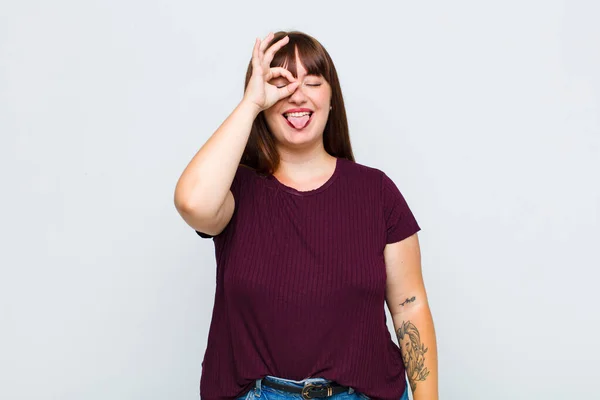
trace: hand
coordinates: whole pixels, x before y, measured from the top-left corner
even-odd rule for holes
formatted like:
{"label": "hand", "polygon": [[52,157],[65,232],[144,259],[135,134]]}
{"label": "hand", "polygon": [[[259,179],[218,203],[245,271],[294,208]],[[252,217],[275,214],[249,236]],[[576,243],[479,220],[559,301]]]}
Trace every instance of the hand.
{"label": "hand", "polygon": [[[290,95],[294,92],[298,85],[297,79],[287,69],[280,67],[275,67],[271,68],[270,64],[273,59],[275,53],[289,41],[289,37],[286,36],[274,44],[265,52],[265,49],[273,36],[272,31],[264,40],[256,39],[253,51],[252,60],[252,74],[245,91],[244,96],[244,100],[250,102],[255,105],[262,111],[269,108],[281,99]],[[271,79],[284,76],[291,83],[285,86],[280,88],[268,83]]]}

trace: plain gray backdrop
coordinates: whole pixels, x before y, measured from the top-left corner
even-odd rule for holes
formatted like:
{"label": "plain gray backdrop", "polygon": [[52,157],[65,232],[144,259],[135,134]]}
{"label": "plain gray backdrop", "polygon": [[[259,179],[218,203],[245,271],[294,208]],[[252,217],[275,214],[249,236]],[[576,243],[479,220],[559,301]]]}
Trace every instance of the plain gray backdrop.
{"label": "plain gray backdrop", "polygon": [[317,38],[331,54],[340,77],[356,161],[388,172],[403,193],[419,221],[423,271],[438,340],[440,396],[444,400],[565,399],[600,399],[596,382],[600,375],[598,288],[600,260],[600,4],[595,1],[506,1],[232,2],[214,3],[180,0],[66,1],[0,1],[0,177],[2,181],[0,276],[0,399],[105,400],[196,400],[213,302],[216,275],[213,242],[199,238],[177,213],[173,203],[174,185],[188,162],[242,98],[244,76],[256,37],[264,38],[270,31],[299,29]]}

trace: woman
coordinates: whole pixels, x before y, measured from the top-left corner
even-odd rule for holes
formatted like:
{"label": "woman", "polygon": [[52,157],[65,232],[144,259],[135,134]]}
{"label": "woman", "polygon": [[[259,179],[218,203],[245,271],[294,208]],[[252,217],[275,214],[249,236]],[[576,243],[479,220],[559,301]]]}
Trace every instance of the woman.
{"label": "woman", "polygon": [[[400,191],[388,176],[380,170],[354,162],[342,94],[333,62],[324,47],[311,36],[296,31],[271,33],[263,40],[257,39],[247,72],[243,99],[192,159],[179,179],[174,202],[183,219],[203,238],[213,238],[217,264],[215,301],[200,382],[200,393],[202,400],[267,398],[408,399],[408,383],[416,400],[437,400],[437,365],[434,330],[422,280],[417,232],[421,230]],[[393,318],[400,347],[393,342],[385,321],[384,300]]]}

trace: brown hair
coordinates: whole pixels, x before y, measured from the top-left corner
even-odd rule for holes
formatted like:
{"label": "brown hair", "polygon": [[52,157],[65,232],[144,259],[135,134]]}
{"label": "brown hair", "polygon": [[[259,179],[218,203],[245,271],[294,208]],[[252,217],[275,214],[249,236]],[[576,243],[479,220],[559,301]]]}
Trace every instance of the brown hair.
{"label": "brown hair", "polygon": [[[302,32],[296,31],[280,31],[275,33],[267,48],[287,35],[289,39],[288,43],[275,53],[270,67],[281,67],[288,65],[287,69],[297,78],[297,73],[295,53],[295,48],[297,47],[300,59],[309,74],[322,75],[331,87],[331,109],[323,134],[323,142],[326,152],[333,156],[354,161],[349,135],[348,125],[342,93],[336,70],[332,60],[325,48],[314,38]],[[253,168],[258,172],[265,174],[272,174],[278,167],[280,160],[273,137],[268,128],[263,112],[260,112],[253,122],[249,138],[241,159],[241,163]],[[246,89],[252,74],[252,61],[250,60],[247,70],[244,87]]]}

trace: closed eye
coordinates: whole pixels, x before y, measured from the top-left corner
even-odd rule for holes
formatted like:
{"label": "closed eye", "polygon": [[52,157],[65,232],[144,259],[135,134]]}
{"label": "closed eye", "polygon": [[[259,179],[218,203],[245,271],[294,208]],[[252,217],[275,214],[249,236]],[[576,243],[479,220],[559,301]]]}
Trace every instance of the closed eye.
{"label": "closed eye", "polygon": [[[320,82],[319,84],[306,84],[307,86],[311,86],[316,87],[321,86]],[[277,88],[282,88],[288,85],[284,85],[282,86],[277,86]]]}

